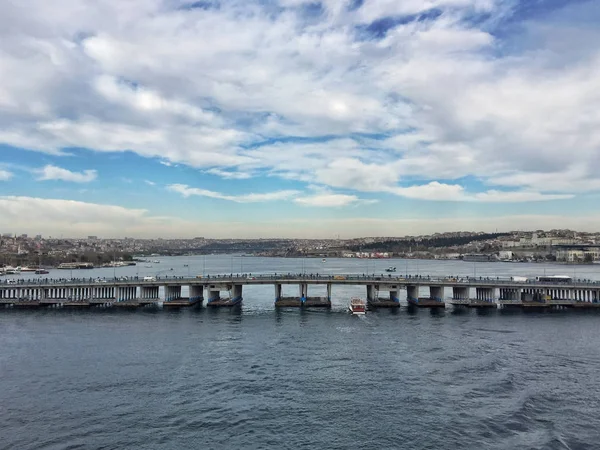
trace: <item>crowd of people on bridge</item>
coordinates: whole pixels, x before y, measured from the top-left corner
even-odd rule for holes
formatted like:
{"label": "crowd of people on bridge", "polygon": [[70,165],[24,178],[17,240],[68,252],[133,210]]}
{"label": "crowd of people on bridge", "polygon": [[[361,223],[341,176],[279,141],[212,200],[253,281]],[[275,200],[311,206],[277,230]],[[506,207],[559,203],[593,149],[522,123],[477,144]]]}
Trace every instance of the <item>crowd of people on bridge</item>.
{"label": "crowd of people on bridge", "polygon": [[[409,274],[401,276],[390,274],[331,274],[307,273],[289,273],[259,274],[255,275],[251,273],[235,274],[200,275],[192,278],[183,276],[169,275],[152,277],[151,282],[159,281],[184,280],[197,280],[201,279],[212,280],[260,280],[291,280],[296,279],[319,280],[351,280],[396,281],[414,280],[418,282],[429,281],[446,282],[462,282],[467,283],[482,282],[537,284],[552,284],[552,282],[537,281],[535,280],[515,281],[498,277],[452,276],[433,277],[429,275],[413,275]],[[29,285],[70,284],[114,283],[127,282],[150,282],[141,276],[123,276],[111,278],[50,278],[46,277],[23,279],[25,278],[11,278],[0,280],[0,284]],[[571,283],[598,285],[600,281],[585,279],[573,279]]]}

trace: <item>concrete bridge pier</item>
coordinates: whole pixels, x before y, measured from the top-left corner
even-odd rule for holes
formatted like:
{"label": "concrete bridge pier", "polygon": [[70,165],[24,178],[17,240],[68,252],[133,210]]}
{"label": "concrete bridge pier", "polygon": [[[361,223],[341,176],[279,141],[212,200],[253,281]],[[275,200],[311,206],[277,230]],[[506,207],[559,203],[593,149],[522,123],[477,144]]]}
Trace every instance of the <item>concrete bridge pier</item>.
{"label": "concrete bridge pier", "polygon": [[445,308],[445,304],[443,300],[444,294],[444,286],[429,286],[430,293],[429,297],[419,297],[419,285],[407,285],[407,300],[410,305],[416,306],[422,308]]}
{"label": "concrete bridge pier", "polygon": [[452,288],[452,299],[455,300],[469,300],[470,297],[469,290],[471,290],[467,287],[456,287],[456,286]]}
{"label": "concrete bridge pier", "polygon": [[160,300],[160,286],[140,286],[139,291],[139,295],[138,302],[140,306],[157,305]]}
{"label": "concrete bridge pier", "polygon": [[[209,296],[206,306],[211,307],[230,307],[240,305],[243,299],[242,292],[243,285],[240,283],[232,283],[228,284],[213,284],[205,286],[204,289],[208,290]],[[227,291],[229,294],[229,298],[221,298],[220,293],[222,291]]]}
{"label": "concrete bridge pier", "polygon": [[230,299],[235,302],[236,301],[241,301],[243,296],[243,285],[241,284],[235,284],[230,287],[229,291]]}
{"label": "concrete bridge pier", "polygon": [[[399,299],[399,286],[395,285],[367,285],[367,302],[370,308],[396,308],[400,306]],[[388,298],[379,296],[381,292],[388,292]]]}
{"label": "concrete bridge pier", "polygon": [[306,283],[300,283],[299,286],[299,294],[302,305],[303,304],[305,303],[308,297],[308,284]]}
{"label": "concrete bridge pier", "polygon": [[168,302],[180,300],[182,296],[181,293],[181,286],[179,285],[168,285],[166,286],[165,287],[165,302]]}
{"label": "concrete bridge pier", "polygon": [[476,288],[476,298],[478,301],[489,302],[493,302],[495,299],[494,289],[493,288],[485,287],[480,287]]}
{"label": "concrete bridge pier", "polygon": [[418,305],[419,301],[419,286],[417,285],[407,285],[406,289],[407,291],[407,300],[409,304],[411,304]]}
{"label": "concrete bridge pier", "polygon": [[452,295],[451,304],[455,306],[470,306],[471,301],[470,296],[470,288],[462,286],[452,286]]}
{"label": "concrete bridge pier", "polygon": [[275,296],[274,294],[275,299],[275,303],[276,303],[282,299],[282,285],[279,283],[275,283],[274,286]]}
{"label": "concrete bridge pier", "polygon": [[430,299],[440,302],[443,302],[444,298],[444,287],[442,286],[431,286],[429,287],[430,291]]}
{"label": "concrete bridge pier", "polygon": [[283,283],[274,283],[275,295],[275,307],[331,307],[331,301],[332,283],[326,283],[326,296],[322,297],[310,297],[308,294],[308,283],[304,282],[298,283],[298,297],[287,297],[283,295]]}
{"label": "concrete bridge pier", "polygon": [[366,289],[367,301],[369,303],[373,303],[377,301],[378,297],[378,292],[375,285],[366,285]]}
{"label": "concrete bridge pier", "polygon": [[199,303],[202,303],[204,299],[203,294],[203,286],[201,285],[190,285],[189,288],[189,302],[191,305]]}
{"label": "concrete bridge pier", "polygon": [[140,289],[140,299],[144,301],[152,300],[156,302],[160,300],[159,290],[160,290],[159,286],[141,286]]}

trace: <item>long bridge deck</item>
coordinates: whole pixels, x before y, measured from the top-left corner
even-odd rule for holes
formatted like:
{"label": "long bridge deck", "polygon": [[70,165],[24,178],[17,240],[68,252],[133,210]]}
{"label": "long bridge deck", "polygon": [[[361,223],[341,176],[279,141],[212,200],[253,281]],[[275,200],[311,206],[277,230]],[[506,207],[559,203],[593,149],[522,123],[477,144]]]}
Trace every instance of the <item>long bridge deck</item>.
{"label": "long bridge deck", "polygon": [[[46,306],[128,306],[133,307],[158,304],[168,307],[190,306],[207,300],[207,306],[234,306],[241,303],[243,286],[273,285],[275,289],[275,306],[331,306],[332,288],[337,285],[365,286],[367,301],[371,307],[399,307],[399,290],[406,290],[407,303],[421,307],[444,307],[447,302],[455,306],[484,307],[496,306],[579,307],[600,307],[600,281],[586,280],[551,281],[517,280],[506,277],[501,278],[436,276],[359,275],[353,274],[324,275],[310,274],[283,274],[241,275],[231,274],[200,277],[159,277],[100,279],[85,278],[77,279],[61,279],[39,278],[27,280],[0,280],[0,304],[31,307]],[[326,297],[309,297],[308,286],[324,285],[328,288]],[[298,296],[285,298],[282,294],[284,285],[298,285]],[[182,288],[188,289],[188,297],[182,295]],[[446,296],[447,290],[452,290],[452,295]],[[228,293],[227,297],[220,296],[223,291]]]}

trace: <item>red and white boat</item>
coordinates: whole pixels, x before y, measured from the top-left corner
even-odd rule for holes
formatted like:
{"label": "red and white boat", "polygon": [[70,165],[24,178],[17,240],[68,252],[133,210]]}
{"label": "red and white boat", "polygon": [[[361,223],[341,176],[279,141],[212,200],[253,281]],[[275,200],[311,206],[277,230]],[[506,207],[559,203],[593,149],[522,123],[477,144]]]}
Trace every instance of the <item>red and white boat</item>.
{"label": "red and white boat", "polygon": [[365,315],[366,311],[366,302],[363,300],[359,298],[352,298],[350,302],[349,307],[350,312],[354,315]]}

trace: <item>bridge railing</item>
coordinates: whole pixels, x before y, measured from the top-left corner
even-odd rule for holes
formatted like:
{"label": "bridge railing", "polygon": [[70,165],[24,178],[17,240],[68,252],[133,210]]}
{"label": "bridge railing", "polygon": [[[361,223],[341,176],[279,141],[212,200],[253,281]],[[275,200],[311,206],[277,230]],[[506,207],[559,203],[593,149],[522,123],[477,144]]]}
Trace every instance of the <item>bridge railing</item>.
{"label": "bridge railing", "polygon": [[243,274],[219,274],[194,277],[174,276],[158,276],[153,280],[145,280],[141,277],[89,278],[62,278],[58,279],[48,278],[20,279],[10,279],[0,280],[0,287],[14,287],[42,285],[46,286],[65,285],[91,285],[100,287],[107,284],[114,285],[124,284],[150,285],[161,284],[167,282],[199,284],[208,283],[215,281],[224,282],[281,281],[292,281],[296,280],[341,282],[348,281],[367,281],[398,282],[404,284],[411,283],[427,285],[438,283],[442,284],[489,285],[498,287],[504,285],[528,287],[533,286],[539,287],[548,286],[564,286],[564,288],[593,287],[600,286],[600,281],[584,279],[572,279],[569,283],[545,282],[532,279],[524,281],[516,281],[506,277],[475,277],[416,275],[403,276],[388,274],[353,274],[281,273],[259,274],[245,273]]}

